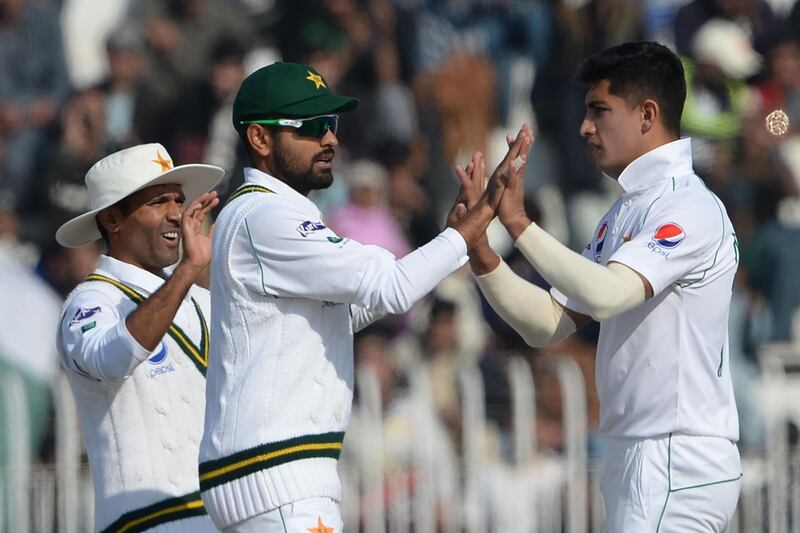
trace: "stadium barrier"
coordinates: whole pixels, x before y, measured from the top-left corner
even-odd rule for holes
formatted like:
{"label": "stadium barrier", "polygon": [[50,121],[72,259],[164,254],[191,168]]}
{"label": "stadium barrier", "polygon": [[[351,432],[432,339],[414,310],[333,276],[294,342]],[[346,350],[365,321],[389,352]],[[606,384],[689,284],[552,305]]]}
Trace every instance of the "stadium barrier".
{"label": "stadium barrier", "polygon": [[[536,429],[537,406],[535,377],[526,359],[509,356],[507,368],[511,407],[508,434],[498,440],[486,413],[483,379],[477,367],[463,367],[457,375],[461,426],[456,441],[448,437],[434,406],[432,384],[422,367],[408,375],[407,393],[401,403],[389,406],[376,371],[364,365],[357,369],[358,397],[340,465],[343,487],[342,513],[349,530],[370,533],[563,533],[599,533],[603,515],[597,460],[587,455],[587,402],[584,378],[578,365],[569,357],[553,358],[550,369],[557,378],[561,397],[563,450],[540,449]],[[93,497],[91,480],[82,447],[75,405],[65,376],[60,375],[53,388],[55,411],[55,464],[35,464],[30,452],[23,385],[15,375],[0,378],[0,392],[8,423],[4,433],[11,465],[0,472],[0,532],[78,533],[93,530]],[[800,531],[800,461],[788,444],[787,419],[800,425],[800,371],[800,350],[791,345],[768,345],[761,350],[763,401],[767,434],[765,454],[743,457],[744,476],[739,507],[727,533],[784,533]]]}

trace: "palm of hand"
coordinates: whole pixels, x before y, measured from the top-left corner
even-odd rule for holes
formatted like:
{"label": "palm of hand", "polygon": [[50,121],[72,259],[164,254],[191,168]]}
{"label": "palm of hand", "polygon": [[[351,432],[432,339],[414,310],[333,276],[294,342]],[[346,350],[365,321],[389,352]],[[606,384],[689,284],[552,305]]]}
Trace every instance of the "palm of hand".
{"label": "palm of hand", "polygon": [[184,254],[184,261],[197,267],[205,268],[211,260],[211,236],[203,233],[203,222],[210,211],[217,205],[219,201],[215,192],[203,194],[191,203],[184,211],[181,222]]}
{"label": "palm of hand", "polygon": [[200,266],[205,266],[210,262],[211,256],[211,237],[202,233],[202,224],[190,217],[186,217],[190,220],[183,222],[182,229],[184,253],[185,259],[193,264]]}

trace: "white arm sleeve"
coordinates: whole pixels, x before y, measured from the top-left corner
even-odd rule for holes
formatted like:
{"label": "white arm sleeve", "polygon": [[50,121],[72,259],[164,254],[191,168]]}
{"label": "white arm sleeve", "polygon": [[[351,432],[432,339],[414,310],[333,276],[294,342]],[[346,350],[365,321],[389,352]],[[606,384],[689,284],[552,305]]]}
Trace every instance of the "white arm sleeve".
{"label": "white arm sleeve", "polygon": [[565,247],[533,222],[520,236],[515,244],[527,259],[550,284],[570,299],[576,302],[596,320],[601,321],[636,307],[645,301],[645,289],[644,282],[634,270],[620,263],[611,263],[607,266],[595,263]]}
{"label": "white arm sleeve", "polygon": [[59,346],[65,368],[78,374],[101,381],[117,381],[128,377],[138,365],[147,359],[149,352],[138,343],[126,328],[125,317],[121,316],[114,304],[105,294],[95,291],[78,292],[66,306],[60,327]]}
{"label": "white arm sleeve", "polygon": [[555,301],[548,292],[516,275],[505,262],[501,261],[499,265],[494,271],[477,277],[478,286],[492,307],[504,321],[511,325],[516,332],[520,334],[527,344],[535,347],[542,346],[557,342],[565,338],[575,331],[576,325],[565,311],[564,307]]}
{"label": "white arm sleeve", "polygon": [[[388,313],[403,313],[444,279],[467,261],[465,241],[456,230],[448,228],[431,241],[398,261],[391,253],[377,246],[366,245],[338,236],[320,222],[306,220],[308,214],[276,202],[264,205],[247,216],[241,234],[240,256],[232,258],[232,269],[247,288],[262,294],[283,297],[299,297],[353,304],[369,310],[369,316],[360,322],[366,323]],[[304,224],[313,231],[297,231]]]}

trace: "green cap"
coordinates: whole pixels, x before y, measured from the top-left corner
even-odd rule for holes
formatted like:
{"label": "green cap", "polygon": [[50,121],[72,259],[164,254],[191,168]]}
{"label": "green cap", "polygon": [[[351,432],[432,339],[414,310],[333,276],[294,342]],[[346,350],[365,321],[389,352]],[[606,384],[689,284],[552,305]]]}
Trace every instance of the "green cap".
{"label": "green cap", "polygon": [[330,90],[324,78],[312,68],[301,64],[277,62],[257,70],[244,79],[238,91],[233,106],[233,125],[238,132],[246,129],[244,121],[274,118],[302,118],[350,111],[356,108],[359,102],[356,98],[334,95]]}

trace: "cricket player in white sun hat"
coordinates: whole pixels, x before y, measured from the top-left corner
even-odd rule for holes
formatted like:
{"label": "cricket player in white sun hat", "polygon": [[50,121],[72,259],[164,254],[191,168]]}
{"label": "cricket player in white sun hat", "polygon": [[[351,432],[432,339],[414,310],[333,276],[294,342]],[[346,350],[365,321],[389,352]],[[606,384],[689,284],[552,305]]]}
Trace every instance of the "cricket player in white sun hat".
{"label": "cricket player in white sun hat", "polygon": [[[596,381],[600,402],[601,429],[609,444],[605,470],[600,484],[605,504],[604,533],[634,533],[724,532],[736,508],[740,489],[741,465],[736,443],[739,430],[728,360],[728,314],[738,256],[736,235],[723,205],[692,170],[691,141],[678,135],[686,89],[683,70],[678,57],[658,43],[624,43],[586,59],[577,76],[587,87],[585,118],[580,128],[600,169],[620,184],[624,193],[597,225],[594,236],[581,255],[572,252],[527,218],[523,205],[524,190],[521,175],[510,176],[497,213],[519,249],[552,287],[550,294],[516,276],[483,240],[469,254],[480,288],[495,310],[534,347],[557,342],[591,319],[601,322],[597,352]],[[482,183],[483,161],[478,153],[465,171],[475,185]],[[469,196],[477,199],[479,186]]]}
{"label": "cricket player in white sun hat", "polygon": [[[202,435],[209,336],[210,297],[208,290],[194,284],[210,263],[211,239],[202,232],[203,221],[218,201],[215,192],[209,192],[222,178],[224,171],[216,166],[197,164],[174,167],[168,152],[159,143],[132,147],[110,155],[96,163],[85,175],[91,210],[61,226],[55,236],[62,246],[77,247],[102,238],[107,248],[95,271],[67,297],[58,333],[58,346],[76,402],[89,458],[95,492],[95,529],[104,532],[198,532],[215,531],[200,499],[197,466],[199,443]],[[183,256],[179,259],[179,245],[183,243]]]}

